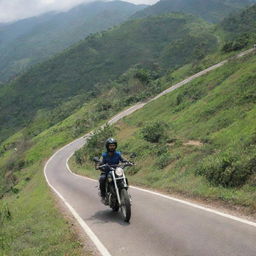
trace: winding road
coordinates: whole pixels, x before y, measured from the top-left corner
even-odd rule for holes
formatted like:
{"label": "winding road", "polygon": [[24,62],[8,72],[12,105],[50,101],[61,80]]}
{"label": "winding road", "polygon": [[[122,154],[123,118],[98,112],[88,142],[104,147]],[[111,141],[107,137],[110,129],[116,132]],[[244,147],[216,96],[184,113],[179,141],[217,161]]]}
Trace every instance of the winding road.
{"label": "winding road", "polygon": [[[100,203],[98,195],[98,182],[72,173],[68,165],[68,160],[76,150],[82,147],[91,134],[89,133],[58,150],[47,162],[44,169],[45,178],[52,189],[65,204],[84,230],[94,243],[101,255],[108,256],[163,256],[256,256],[256,223],[249,221],[198,205],[161,194],[134,187],[129,188],[132,199],[132,215],[130,224],[123,222],[119,213],[112,212],[109,208]],[[225,64],[228,61],[224,61],[191,77],[171,87],[147,102],[137,104],[112,118],[108,124],[112,124],[161,96],[174,90],[202,75]],[[251,53],[252,49],[243,54]]]}

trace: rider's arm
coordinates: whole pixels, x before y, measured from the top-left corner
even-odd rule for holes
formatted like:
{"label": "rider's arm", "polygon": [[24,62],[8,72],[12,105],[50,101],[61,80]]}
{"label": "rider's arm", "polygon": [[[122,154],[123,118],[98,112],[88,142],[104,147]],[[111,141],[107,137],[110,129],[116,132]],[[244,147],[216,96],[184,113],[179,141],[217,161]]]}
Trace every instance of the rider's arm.
{"label": "rider's arm", "polygon": [[97,163],[96,169],[100,169],[99,166],[101,166],[107,163],[105,154],[103,153],[99,163]]}
{"label": "rider's arm", "polygon": [[106,154],[104,153],[102,153],[101,161],[99,165],[102,165],[107,163],[106,158]]}
{"label": "rider's arm", "polygon": [[128,160],[127,160],[122,156],[120,152],[119,153],[119,158],[120,162],[125,163],[123,162],[128,162]]}

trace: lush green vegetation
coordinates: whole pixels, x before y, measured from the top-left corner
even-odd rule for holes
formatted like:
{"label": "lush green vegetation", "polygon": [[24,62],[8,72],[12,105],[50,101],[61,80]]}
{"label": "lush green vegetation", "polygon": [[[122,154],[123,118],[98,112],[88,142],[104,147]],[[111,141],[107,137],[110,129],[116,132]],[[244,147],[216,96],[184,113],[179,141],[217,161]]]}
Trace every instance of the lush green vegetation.
{"label": "lush green vegetation", "polygon": [[[101,120],[96,120],[92,121],[88,118],[91,110],[96,112],[97,102],[91,102],[91,104],[87,104],[77,111],[73,115],[54,126],[30,137],[28,135],[29,127],[9,138],[1,144],[0,166],[1,170],[0,183],[1,181],[0,192],[0,247],[2,255],[73,255],[93,255],[89,247],[84,249],[77,236],[72,228],[72,224],[68,220],[64,220],[56,208],[56,203],[46,183],[42,170],[46,159],[50,157],[56,149],[67,143],[79,134],[84,133],[101,124]],[[79,130],[76,128],[79,122]]]}
{"label": "lush green vegetation", "polygon": [[[48,158],[57,148],[71,140],[98,126],[103,123],[106,118],[112,116],[119,110],[130,104],[155,93],[155,75],[146,70],[138,69],[131,69],[124,74],[117,80],[106,85],[106,90],[98,91],[97,98],[89,101],[81,108],[76,110],[74,114],[54,126],[49,123],[51,115],[47,116],[47,112],[42,112],[30,125],[6,140],[1,144],[0,165],[1,170],[0,181],[0,192],[1,202],[5,201],[8,205],[13,217],[9,220],[6,219],[1,238],[3,243],[4,253],[12,255],[16,255],[20,252],[33,255],[39,250],[47,245],[47,249],[45,253],[56,255],[60,254],[64,251],[68,252],[72,255],[79,255],[80,245],[75,241],[75,237],[69,232],[64,234],[57,231],[60,229],[67,232],[67,226],[58,218],[59,223],[52,232],[51,236],[47,236],[47,228],[52,226],[57,214],[47,191],[47,186],[42,185],[44,178],[41,172],[44,159]],[[34,239],[30,240],[31,233],[35,232],[34,230],[44,230]],[[38,215],[44,215],[44,221],[35,223],[34,221]],[[130,92],[137,93],[137,98],[132,100]],[[67,110],[72,105],[69,101],[66,106]],[[67,243],[60,243],[63,236]],[[23,244],[24,232],[27,242]],[[35,194],[34,200],[31,199],[31,193]],[[26,233],[26,229],[31,229],[31,232]],[[54,246],[56,242],[60,245],[58,247]],[[149,89],[145,95],[145,88]],[[97,142],[91,140],[92,145]],[[11,236],[4,236],[8,232]],[[99,148],[92,146],[95,149],[99,150]],[[46,129],[49,125],[52,127]],[[103,139],[108,135],[105,134]]]}
{"label": "lush green vegetation", "polygon": [[96,2],[85,5],[81,5],[63,13],[48,13],[44,15],[19,21],[11,24],[2,25],[0,28],[0,60],[0,81],[5,82],[9,79],[17,76],[17,74],[25,71],[33,64],[40,62],[76,43],[83,39],[90,34],[102,31],[124,22],[131,15],[137,11],[145,7],[119,1],[112,2]]}
{"label": "lush green vegetation", "polygon": [[[56,149],[75,138],[103,124],[107,119],[123,109],[136,102],[145,100],[173,84],[233,54],[234,53],[217,51],[217,36],[220,43],[226,32],[211,26],[190,16],[173,14],[152,18],[133,20],[105,32],[89,36],[85,41],[42,64],[35,67],[8,85],[1,85],[0,92],[0,142],[0,228],[0,247],[4,255],[33,255],[37,254],[54,255],[81,255],[81,246],[63,220],[58,215],[42,174],[42,168],[45,161]],[[255,141],[255,67],[255,55],[238,60],[233,58],[227,65],[200,78],[174,92],[156,100],[115,126],[98,130],[87,146],[76,153],[72,163],[75,171],[97,178],[98,174],[92,166],[91,157],[104,150],[103,143],[107,137],[115,135],[120,142],[119,148],[127,158],[133,152],[137,153],[137,165],[129,170],[130,180],[133,183],[174,193],[181,193],[190,196],[211,199],[220,199],[233,205],[245,206],[255,213],[256,206]],[[36,221],[41,215],[45,221],[40,222]]]}
{"label": "lush green vegetation", "polygon": [[234,51],[239,50],[248,46],[248,45],[252,45],[255,44],[256,40],[256,5],[253,5],[253,6],[245,10],[238,14],[234,15],[234,14],[229,17],[225,19],[221,22],[219,26],[225,31],[226,42],[223,47],[223,51],[226,52]]}
{"label": "lush green vegetation", "polygon": [[97,156],[100,157],[102,153],[102,150],[106,150],[103,147],[107,138],[113,137],[114,133],[115,133],[113,127],[107,125],[103,127],[98,129],[94,132],[94,136],[88,139],[88,141],[84,147],[80,150],[76,151],[75,154],[76,162],[81,165],[86,162],[88,162],[92,161],[93,157]]}
{"label": "lush green vegetation", "polygon": [[[19,181],[16,176],[21,170],[34,163],[34,160],[25,158],[26,152],[35,146],[37,138],[42,136],[50,126],[50,133],[54,132],[54,134],[63,131],[62,124],[69,130],[67,137],[71,139],[81,135],[86,131],[95,127],[100,123],[114,115],[122,109],[136,102],[146,99],[152,95],[154,95],[164,89],[164,83],[160,82],[156,74],[144,69],[140,69],[132,68],[118,78],[117,80],[107,83],[104,88],[99,88],[94,98],[85,103],[83,107],[71,115],[71,123],[63,119],[70,114],[72,109],[75,109],[74,104],[78,104],[74,98],[70,101],[60,106],[50,113],[46,111],[41,110],[30,124],[19,132],[2,143],[0,147],[0,156],[3,161],[0,161],[1,170],[0,181],[2,185],[0,187],[0,196],[11,190],[16,190],[15,186]],[[188,73],[183,71],[181,75],[180,71],[176,76],[175,71],[172,75],[173,82],[185,76]],[[54,126],[52,119],[59,120],[58,126]],[[80,98],[77,97],[78,103]]]}
{"label": "lush green vegetation", "polygon": [[[24,160],[25,166],[9,170],[5,175],[4,182],[1,177],[1,190],[9,188],[8,194],[2,195],[0,202],[0,215],[1,219],[0,226],[0,255],[62,255],[66,254],[71,255],[83,255],[84,252],[77,236],[72,229],[72,224],[62,218],[56,208],[56,203],[45,181],[42,170],[44,159],[53,153],[53,149],[63,144],[67,140],[63,134],[55,133],[52,131],[42,136],[41,134],[41,139],[37,138],[32,147],[26,149],[18,147],[15,151],[15,144],[20,143],[22,136],[13,137],[10,141],[9,148],[0,159],[1,166],[6,161],[13,166],[17,163],[14,157],[18,155]],[[92,255],[88,247],[88,255]]]}
{"label": "lush green vegetation", "polygon": [[[68,101],[73,101],[69,114],[72,113],[72,110],[90,98],[94,97],[97,92],[97,88],[103,87],[110,80],[115,80],[130,68],[134,67],[147,69],[153,71],[159,75],[171,68],[176,68],[190,62],[203,57],[208,53],[214,51],[217,45],[217,39],[211,32],[211,26],[191,16],[187,16],[175,14],[145,19],[129,21],[120,26],[106,32],[90,35],[87,39],[71,49],[35,67],[11,83],[0,87],[0,140],[27,125],[35,118],[45,112],[51,112],[58,106]],[[53,118],[52,123],[56,123],[60,118]],[[80,95],[74,102],[72,96]],[[194,47],[190,48],[191,42]],[[180,51],[183,47],[185,51]]]}
{"label": "lush green vegetation", "polygon": [[[24,218],[26,219],[26,227],[31,225],[38,230],[43,229],[39,222],[36,226],[33,220],[39,213],[47,216],[44,225],[51,226],[56,213],[46,214],[53,205],[51,204],[43,209],[34,207],[35,201],[29,200],[29,194],[27,190],[31,192],[40,188],[40,193],[46,194],[46,186],[40,187],[43,180],[43,176],[38,174],[38,170],[42,169],[43,160],[51,155],[54,150],[74,138],[100,125],[109,117],[113,116],[116,112],[133,103],[147,98],[166,88],[170,83],[174,83],[187,76],[197,68],[189,65],[170,73],[165,77],[161,77],[156,73],[146,69],[132,68],[120,76],[117,80],[108,82],[104,87],[99,87],[95,95],[97,98],[89,100],[81,109],[74,110],[74,114],[64,120],[62,120],[72,106],[72,101],[68,102],[51,115],[48,112],[41,111],[33,121],[27,127],[5,141],[1,145],[0,165],[1,169],[1,174],[0,178],[1,186],[1,194],[3,198],[8,204],[11,213],[15,213],[15,218],[10,220],[5,221],[4,232],[8,232],[13,235],[5,239],[5,251],[14,255],[20,250],[22,251],[27,249],[20,247],[22,236],[16,237],[17,246],[10,246],[13,241],[13,237],[17,236],[16,229],[22,234],[24,233]],[[33,247],[42,247],[46,244],[51,244],[48,251],[52,252],[55,248],[49,240],[44,237],[47,233],[42,232],[33,243],[27,243],[26,247],[31,249],[31,256],[35,251]],[[112,129],[103,134],[99,140],[91,140],[90,153],[99,154],[104,148],[98,146],[109,136],[114,134]],[[88,157],[83,151],[76,154],[81,164],[91,165],[90,159],[92,155]],[[51,116],[54,115],[61,116],[60,122],[56,125],[51,124]],[[47,197],[39,197],[38,205],[46,205],[44,200],[51,200]],[[78,248],[79,244],[73,242],[74,240],[68,236],[67,241],[67,245],[73,243],[74,247]],[[166,158],[161,154],[165,161],[161,161],[159,165],[162,169],[167,163]],[[32,208],[31,213],[25,218],[25,214],[17,214],[24,212],[27,214],[26,208]],[[57,241],[61,236],[55,235],[55,231],[53,231],[53,237],[48,238]],[[165,137],[164,141],[170,141],[167,143],[172,143],[171,139]],[[59,252],[65,249],[61,246],[56,250]],[[133,173],[138,172],[139,169],[132,170]],[[125,137],[132,133],[125,132]],[[93,175],[98,176],[97,172],[93,171]],[[174,158],[172,154],[168,160]],[[88,148],[83,149],[88,153]],[[165,152],[165,157],[170,152]],[[59,227],[60,226],[56,226],[56,233]],[[18,203],[20,197],[22,203]],[[31,188],[32,183],[36,185]],[[159,155],[164,151],[160,150]],[[47,129],[48,125],[52,127]],[[29,239],[30,233],[27,233]],[[96,152],[91,149],[98,150]],[[25,200],[27,204],[23,203]]]}
{"label": "lush green vegetation", "polygon": [[[56,203],[44,181],[43,173],[37,172],[26,187],[19,193],[0,201],[0,215],[2,218],[0,224],[0,255],[75,255],[93,255],[89,248],[83,250],[83,246],[74,230],[72,228],[72,224],[68,220],[64,220],[60,213],[56,208]],[[29,172],[36,172],[34,169],[26,170],[27,176]],[[33,168],[42,168],[42,166],[34,166]]]}
{"label": "lush green vegetation", "polygon": [[154,5],[146,8],[145,9],[134,14],[133,17],[135,18],[160,15],[165,13],[178,12],[186,13],[195,15],[204,19],[209,22],[217,23],[221,21],[222,19],[230,14],[242,9],[243,8],[250,5],[254,0],[211,0],[204,1],[202,0],[161,0]]}
{"label": "lush green vegetation", "polygon": [[[255,139],[256,115],[255,102],[255,65],[256,55],[239,60],[233,60],[223,67],[203,77],[199,78],[174,92],[162,97],[143,108],[116,125],[116,135],[120,143],[120,149],[127,156],[133,152],[137,153],[137,166],[130,170],[130,181],[137,184],[160,189],[171,192],[176,192],[191,196],[214,200],[220,199],[232,205],[246,206],[254,214],[256,210],[256,196],[255,181],[256,173],[255,156],[256,150]],[[72,163],[75,170],[86,175],[95,176],[92,165],[86,158],[84,163],[76,165]],[[162,123],[164,137],[160,139],[157,132]]]}

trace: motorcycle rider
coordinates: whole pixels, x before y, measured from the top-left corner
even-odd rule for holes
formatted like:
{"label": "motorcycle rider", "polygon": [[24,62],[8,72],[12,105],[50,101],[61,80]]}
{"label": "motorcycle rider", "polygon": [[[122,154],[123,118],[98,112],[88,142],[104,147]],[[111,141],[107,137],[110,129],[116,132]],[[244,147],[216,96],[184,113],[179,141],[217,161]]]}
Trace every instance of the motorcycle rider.
{"label": "motorcycle rider", "polygon": [[[112,166],[117,165],[121,162],[128,162],[122,156],[120,152],[116,151],[117,147],[117,141],[113,138],[108,138],[105,143],[105,146],[107,151],[102,154],[102,159],[100,163],[98,164],[101,165],[106,164]],[[105,166],[104,169],[101,169],[102,171],[101,175],[99,179],[100,189],[102,200],[102,202],[106,203],[105,202],[105,197],[106,193],[105,189],[106,181],[107,176],[110,170],[111,169],[107,166]]]}

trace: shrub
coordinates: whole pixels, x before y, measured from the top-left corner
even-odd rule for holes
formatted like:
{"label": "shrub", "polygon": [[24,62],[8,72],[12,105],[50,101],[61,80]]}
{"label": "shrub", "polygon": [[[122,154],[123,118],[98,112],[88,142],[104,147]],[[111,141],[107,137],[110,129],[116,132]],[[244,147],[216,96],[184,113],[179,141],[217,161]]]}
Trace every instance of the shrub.
{"label": "shrub", "polygon": [[1,203],[0,201],[0,227],[3,226],[3,225],[6,220],[10,220],[11,218],[11,213],[7,204],[3,202]]}
{"label": "shrub", "polygon": [[82,165],[85,161],[84,156],[84,152],[81,150],[79,150],[75,152],[74,157],[75,155],[75,160],[77,164]]}
{"label": "shrub", "polygon": [[[9,247],[10,246],[10,242],[9,239],[8,234],[5,233],[3,229],[4,225],[6,221],[10,221],[12,218],[11,212],[10,211],[8,205],[0,200],[0,251],[1,253],[4,249]],[[3,255],[5,255],[4,253]]]}
{"label": "shrub", "polygon": [[157,143],[165,141],[168,139],[167,132],[169,127],[166,123],[158,121],[154,121],[156,122],[151,122],[147,124],[144,128],[141,129],[141,133],[144,139],[149,142],[153,143]]}
{"label": "shrub", "polygon": [[169,152],[169,147],[165,144],[156,144],[151,146],[151,150],[152,154],[157,156],[161,156],[161,155]]}
{"label": "shrub", "polygon": [[240,50],[244,48],[248,45],[248,41],[249,41],[248,35],[245,34],[245,35],[240,36],[240,37],[233,41],[230,41],[226,42],[222,48],[222,51],[227,53],[229,52],[236,51]]}
{"label": "shrub", "polygon": [[131,176],[132,176],[138,173],[139,171],[140,170],[138,166],[134,166],[132,167],[128,169],[127,169],[126,173],[130,175]]}
{"label": "shrub", "polygon": [[157,160],[155,164],[156,167],[162,169],[169,165],[173,160],[174,160],[169,152],[165,153],[161,155],[157,158]]}
{"label": "shrub", "polygon": [[167,151],[167,152],[162,153],[164,154],[159,155],[156,161],[155,166],[158,168],[163,169],[169,165],[174,161],[180,158],[180,154],[179,153],[171,154],[171,153]]}
{"label": "shrub", "polygon": [[103,150],[104,145],[107,138],[112,137],[114,136],[115,132],[114,133],[114,128],[108,125],[106,125],[102,128],[97,129],[95,133],[89,138],[83,148],[75,152],[75,158],[77,163],[81,165],[82,164],[88,159],[90,160],[95,156],[100,156]]}
{"label": "shrub", "polygon": [[214,185],[220,185],[224,187],[237,187],[243,185],[252,174],[256,172],[256,158],[254,158],[244,154],[242,155],[236,154],[224,153],[222,154],[218,154],[214,156],[207,158],[201,165],[196,172],[198,174],[206,177],[207,180]]}

